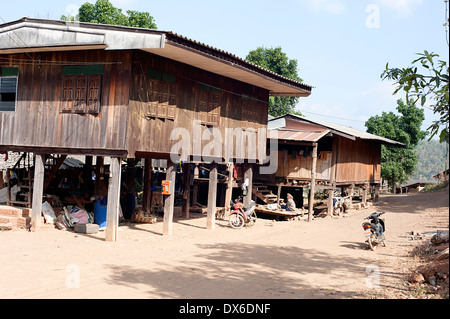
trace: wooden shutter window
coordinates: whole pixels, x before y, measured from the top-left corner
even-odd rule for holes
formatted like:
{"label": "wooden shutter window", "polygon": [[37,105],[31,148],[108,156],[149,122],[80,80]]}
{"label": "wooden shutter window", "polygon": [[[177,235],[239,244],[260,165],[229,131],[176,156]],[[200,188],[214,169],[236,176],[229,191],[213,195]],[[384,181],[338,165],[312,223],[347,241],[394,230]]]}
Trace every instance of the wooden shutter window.
{"label": "wooden shutter window", "polygon": [[172,121],[175,117],[176,99],[176,83],[165,82],[160,80],[154,79],[149,79],[148,90],[148,116],[153,117],[172,119]]}
{"label": "wooden shutter window", "polygon": [[63,79],[61,112],[71,113],[72,112],[82,114],[88,113],[95,114],[100,113],[101,103],[101,88],[103,69],[103,65],[88,65],[86,66],[63,66],[62,71]]}
{"label": "wooden shutter window", "polygon": [[101,84],[101,75],[93,75],[89,77],[89,82],[87,98],[87,112],[96,114],[100,113],[100,106]]}
{"label": "wooden shutter window", "polygon": [[76,113],[85,113],[86,107],[86,88],[87,80],[85,76],[77,76],[76,79],[76,86],[75,91],[74,106],[73,108]]}
{"label": "wooden shutter window", "polygon": [[74,77],[72,76],[65,76],[63,82],[63,98],[62,111],[65,112],[71,112],[72,110],[73,103],[74,97]]}
{"label": "wooden shutter window", "polygon": [[169,119],[173,119],[175,118],[176,98],[176,84],[171,83],[169,84],[168,101],[167,112],[167,116]]}
{"label": "wooden shutter window", "polygon": [[205,84],[200,83],[198,92],[199,94],[198,111],[201,124],[212,126],[218,126],[220,118],[220,97],[222,91],[209,86]]}

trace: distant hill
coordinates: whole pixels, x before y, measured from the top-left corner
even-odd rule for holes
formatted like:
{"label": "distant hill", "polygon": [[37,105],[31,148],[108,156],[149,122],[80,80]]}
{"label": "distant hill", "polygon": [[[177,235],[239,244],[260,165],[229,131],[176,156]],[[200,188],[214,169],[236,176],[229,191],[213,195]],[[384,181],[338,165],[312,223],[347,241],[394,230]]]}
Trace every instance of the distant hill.
{"label": "distant hill", "polygon": [[446,150],[446,143],[439,143],[438,141],[434,140],[429,141],[426,139],[419,142],[415,149],[414,149],[418,156],[418,162],[416,172],[412,175],[410,179],[415,180],[431,180],[433,175],[435,175],[446,168],[445,165],[447,159],[448,162],[448,157],[445,156]]}

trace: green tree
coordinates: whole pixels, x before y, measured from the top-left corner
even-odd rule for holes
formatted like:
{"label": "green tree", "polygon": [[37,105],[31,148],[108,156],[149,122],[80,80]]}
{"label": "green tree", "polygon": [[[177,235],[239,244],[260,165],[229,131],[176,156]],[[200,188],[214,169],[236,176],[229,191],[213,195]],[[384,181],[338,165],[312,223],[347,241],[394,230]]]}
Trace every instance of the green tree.
{"label": "green tree", "polygon": [[418,162],[416,171],[411,177],[411,179],[424,180],[432,180],[433,176],[444,170],[448,168],[448,160],[449,156],[448,152],[448,148],[446,147],[446,143],[440,143],[435,140],[425,140],[420,141],[414,149],[415,152],[418,156]]}
{"label": "green tree", "polygon": [[[440,119],[434,122],[428,129],[431,133],[429,140],[436,135],[441,129],[440,135],[440,141],[448,140],[449,104],[449,68],[446,62],[441,60],[436,60],[440,55],[431,53],[425,50],[423,54],[419,53],[420,57],[412,62],[412,66],[405,68],[390,68],[386,63],[386,69],[381,75],[382,80],[387,79],[392,80],[398,84],[394,94],[403,89],[406,93],[406,100],[408,104],[412,100],[414,104],[420,100],[421,105],[424,106],[427,100],[432,100],[434,113],[439,115]],[[428,74],[423,74],[419,73],[417,64],[427,70]]]}
{"label": "green tree", "polygon": [[[282,51],[281,47],[271,48],[260,47],[255,50],[250,51],[246,58],[246,60],[270,71],[288,78],[301,82],[303,81],[299,76],[297,72],[298,66],[298,61],[294,59],[289,59],[286,54]],[[296,114],[301,115],[298,111],[293,111],[298,101],[299,97],[269,97],[269,114],[276,117],[284,115],[291,112],[295,112]]]}
{"label": "green tree", "polygon": [[407,104],[401,100],[397,100],[397,111],[402,115],[398,115],[391,112],[387,113],[383,112],[381,116],[377,115],[370,118],[365,124],[367,128],[367,132],[404,143],[406,147],[400,147],[381,145],[381,178],[388,180],[389,184],[394,187],[398,183],[402,183],[407,180],[414,173],[418,160],[414,148],[420,141],[426,137],[427,132],[420,130],[421,126],[425,118],[424,114],[424,110],[417,107],[411,102]]}
{"label": "green tree", "polygon": [[153,17],[148,12],[144,12],[129,10],[126,11],[127,14],[123,14],[122,9],[115,8],[108,0],[97,0],[95,4],[85,2],[79,9],[77,17],[71,16],[62,16],[60,20],[69,21],[75,21],[114,25],[118,25],[143,28],[156,29],[157,27]]}

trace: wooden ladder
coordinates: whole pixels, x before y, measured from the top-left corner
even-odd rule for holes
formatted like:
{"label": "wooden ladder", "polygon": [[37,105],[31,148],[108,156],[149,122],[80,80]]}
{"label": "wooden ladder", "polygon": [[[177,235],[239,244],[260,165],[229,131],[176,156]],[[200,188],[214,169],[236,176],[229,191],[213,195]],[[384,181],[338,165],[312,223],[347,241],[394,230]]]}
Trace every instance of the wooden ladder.
{"label": "wooden ladder", "polygon": [[265,186],[259,183],[253,183],[252,192],[255,195],[259,198],[265,203],[267,204],[276,203],[277,199],[277,195],[273,194],[271,190],[267,189],[267,186]]}
{"label": "wooden ladder", "polygon": [[[34,179],[34,159],[30,160],[31,157],[29,153],[24,153],[13,167],[12,169],[8,169],[7,174],[7,185],[8,189],[7,194],[7,205],[10,206],[24,207],[31,208],[32,204],[32,195]],[[45,178],[43,192],[46,190],[55,176],[58,170],[68,155],[50,155],[46,158],[45,167]],[[10,177],[14,175],[17,179],[17,185],[19,188],[18,197],[15,201],[11,200],[11,188]]]}
{"label": "wooden ladder", "polygon": [[[7,179],[6,177],[7,185],[7,206],[15,206],[31,208],[32,204],[33,175],[33,160],[29,153],[24,152],[22,155],[13,167],[13,168],[7,170]],[[11,198],[11,179],[16,179],[19,190],[16,194],[16,199],[13,201]]]}

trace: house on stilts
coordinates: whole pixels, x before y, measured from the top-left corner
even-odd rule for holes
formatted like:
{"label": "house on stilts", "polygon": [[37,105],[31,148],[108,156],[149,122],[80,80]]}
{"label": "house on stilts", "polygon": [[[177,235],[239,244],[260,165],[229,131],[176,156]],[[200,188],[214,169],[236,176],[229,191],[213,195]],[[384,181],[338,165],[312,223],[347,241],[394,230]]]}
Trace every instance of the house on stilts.
{"label": "house on stilts", "polygon": [[[256,187],[253,192],[264,202],[275,202],[285,197],[286,192],[291,192],[298,206],[304,206],[303,198],[308,202],[308,217],[311,218],[313,211],[314,193],[319,190],[328,192],[327,208],[328,214],[332,214],[334,205],[333,200],[337,189],[342,190],[340,194],[351,199],[355,194],[356,188],[360,192],[362,203],[366,203],[369,188],[373,190],[374,199],[378,200],[381,177],[381,144],[403,147],[404,144],[349,127],[291,114],[275,118],[271,118],[268,122],[268,145],[272,138],[277,145],[277,153],[276,158],[278,162],[276,173],[255,176],[255,182],[264,185],[272,191],[261,194]],[[306,188],[308,191],[306,196],[302,196]]]}
{"label": "house on stilts", "polygon": [[[177,162],[182,161],[185,172],[189,172],[191,163],[209,162],[208,186],[207,229],[214,229],[217,194],[217,164],[241,163],[243,175],[252,183],[253,167],[266,157],[268,104],[269,96],[285,96],[306,97],[311,94],[311,86],[278,75],[221,50],[167,31],[32,18],[22,19],[0,25],[0,151],[13,151],[35,154],[26,170],[29,192],[25,205],[31,206],[31,230],[39,230],[43,196],[56,172],[69,154],[84,155],[88,167],[92,167],[92,157],[96,158],[97,177],[92,196],[100,187],[101,179],[107,180],[107,208],[105,240],[117,241],[120,200],[122,160],[145,159],[144,186],[144,207],[150,207],[151,159],[164,159],[168,161],[165,178],[167,189],[163,199],[164,212],[163,233],[169,236],[172,232],[172,223]],[[110,161],[108,173],[101,170],[104,156]],[[189,211],[189,192],[186,192],[184,210]],[[183,183],[190,184],[188,173]],[[252,191],[244,199],[249,202]]]}

